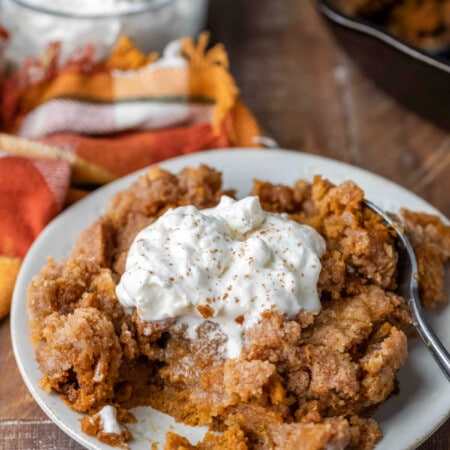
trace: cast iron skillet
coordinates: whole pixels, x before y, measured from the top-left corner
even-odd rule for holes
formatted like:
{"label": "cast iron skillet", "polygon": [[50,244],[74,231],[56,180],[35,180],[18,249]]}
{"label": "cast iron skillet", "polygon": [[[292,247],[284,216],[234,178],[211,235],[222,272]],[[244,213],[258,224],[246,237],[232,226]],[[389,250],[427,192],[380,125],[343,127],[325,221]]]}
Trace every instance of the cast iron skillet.
{"label": "cast iron skillet", "polygon": [[377,85],[395,97],[403,104],[424,117],[433,121],[445,129],[450,130],[450,52],[433,54],[413,47],[393,36],[384,28],[374,23],[364,20],[347,16],[331,5],[329,0],[317,0],[318,9],[330,25],[337,39],[343,47],[365,74],[371,78]]}

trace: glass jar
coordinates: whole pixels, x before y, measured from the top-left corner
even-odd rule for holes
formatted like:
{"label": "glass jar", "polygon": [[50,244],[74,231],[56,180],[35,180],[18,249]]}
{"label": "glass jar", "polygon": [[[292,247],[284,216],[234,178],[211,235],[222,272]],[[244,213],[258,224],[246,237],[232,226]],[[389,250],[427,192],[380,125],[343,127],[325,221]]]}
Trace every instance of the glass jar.
{"label": "glass jar", "polygon": [[130,37],[138,48],[145,52],[160,50],[171,40],[184,36],[196,36],[205,25],[208,0],[74,0],[70,2],[50,0],[0,0],[1,14],[0,23],[10,32],[10,40],[6,54],[7,60],[18,65],[26,56],[42,55],[50,42],[60,41],[62,62],[76,50],[90,44],[94,46],[96,60],[106,57],[119,36],[124,35]]}

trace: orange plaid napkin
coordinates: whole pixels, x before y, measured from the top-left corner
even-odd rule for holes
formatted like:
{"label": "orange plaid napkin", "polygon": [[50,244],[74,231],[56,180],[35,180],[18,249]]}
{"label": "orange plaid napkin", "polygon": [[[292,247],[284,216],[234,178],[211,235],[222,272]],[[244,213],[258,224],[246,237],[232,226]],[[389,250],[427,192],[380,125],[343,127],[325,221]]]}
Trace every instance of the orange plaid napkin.
{"label": "orange plaid napkin", "polygon": [[236,146],[254,146],[254,138],[259,135],[259,129],[251,114],[239,100],[237,87],[228,71],[227,55],[221,44],[207,50],[208,34],[201,34],[197,44],[187,38],[169,44],[161,58],[155,54],[145,55],[138,51],[126,37],[121,38],[107,61],[95,64],[91,47],[83,49],[59,68],[59,44],[51,44],[43,58],[25,60],[22,69],[3,81],[0,102],[0,188],[0,318],[8,313],[13,286],[22,259],[33,241],[45,226],[65,205],[78,199],[90,189],[145,166],[175,156],[213,148]]}

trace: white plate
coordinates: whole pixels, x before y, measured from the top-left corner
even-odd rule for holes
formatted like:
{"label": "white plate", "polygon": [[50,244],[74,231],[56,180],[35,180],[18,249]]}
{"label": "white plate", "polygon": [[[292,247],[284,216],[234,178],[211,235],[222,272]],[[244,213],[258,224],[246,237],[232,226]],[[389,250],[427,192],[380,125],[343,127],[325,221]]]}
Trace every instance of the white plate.
{"label": "white plate", "polygon": [[[90,449],[107,449],[111,448],[82,433],[77,419],[81,416],[68,408],[56,394],[47,394],[38,388],[37,381],[41,375],[34,358],[34,350],[28,338],[28,329],[25,302],[26,289],[32,277],[38,273],[49,255],[59,259],[68,256],[76,237],[102,213],[112,194],[129,186],[137,177],[140,171],[101,188],[60,215],[43,231],[30,250],[25,259],[15,287],[11,317],[12,340],[17,363],[27,386],[37,402],[52,420],[64,431],[80,443]],[[162,167],[176,172],[188,165],[196,166],[202,163],[207,164],[223,172],[224,188],[236,188],[240,197],[249,192],[254,178],[288,184],[299,178],[311,179],[314,174],[320,174],[337,183],[351,178],[365,189],[366,197],[386,209],[393,211],[405,206],[413,210],[439,214],[436,210],[417,196],[395,184],[376,175],[348,165],[320,157],[298,152],[275,150],[236,150],[208,151],[174,159],[161,163]],[[380,409],[376,416],[384,435],[376,450],[403,450],[415,448],[436,430],[450,414],[450,385],[418,338],[409,344],[410,357],[399,375],[401,393],[387,401]],[[176,424],[169,417],[148,408],[137,408],[139,423],[131,429],[136,439],[131,444],[132,450],[149,449],[149,441],[164,442],[165,431],[172,424],[174,429],[195,441],[201,437],[204,430],[186,427]],[[429,320],[446,346],[450,348],[450,333],[446,332],[450,318],[450,306],[430,315]]]}

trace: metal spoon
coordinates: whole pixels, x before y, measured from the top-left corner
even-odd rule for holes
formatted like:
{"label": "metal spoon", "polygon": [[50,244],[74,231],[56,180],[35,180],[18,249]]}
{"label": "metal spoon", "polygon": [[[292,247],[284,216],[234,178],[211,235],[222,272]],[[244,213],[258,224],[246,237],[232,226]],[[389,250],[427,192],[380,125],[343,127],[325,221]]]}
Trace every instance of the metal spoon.
{"label": "metal spoon", "polygon": [[402,226],[394,220],[376,205],[366,200],[365,202],[368,207],[383,218],[386,223],[394,229],[397,235],[396,245],[399,257],[398,264],[399,272],[398,289],[398,293],[404,297],[410,307],[413,323],[426,346],[450,382],[450,354],[428,324],[424,317],[423,310],[421,305],[418,287],[418,266],[413,248],[408,238],[402,230]]}

